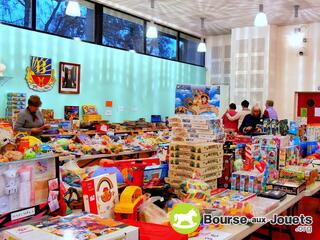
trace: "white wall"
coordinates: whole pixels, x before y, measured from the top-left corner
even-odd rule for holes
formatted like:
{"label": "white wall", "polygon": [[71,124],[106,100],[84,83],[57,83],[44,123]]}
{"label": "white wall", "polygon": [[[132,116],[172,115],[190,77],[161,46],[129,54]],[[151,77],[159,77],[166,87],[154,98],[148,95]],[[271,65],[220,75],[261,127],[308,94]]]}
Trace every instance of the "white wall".
{"label": "white wall", "polygon": [[[273,43],[270,47],[269,78],[268,87],[266,90],[268,94],[267,98],[275,101],[275,107],[279,114],[279,118],[283,118],[294,119],[294,91],[318,91],[320,84],[320,23],[310,23],[312,24],[284,26],[279,26],[273,29],[270,33],[270,42]],[[291,46],[289,40],[289,35],[292,34],[297,27],[301,27],[307,39],[307,43],[304,45],[305,51],[305,56],[299,56],[298,52],[300,48]],[[224,40],[226,44],[230,41],[227,36],[216,36],[208,38],[208,49],[210,52],[211,46],[217,45],[221,45]],[[229,95],[226,87],[221,93],[222,107],[220,111],[224,112],[224,108],[229,104]],[[212,79],[211,66],[208,65],[207,79],[207,83],[211,83]],[[209,52],[207,55],[206,63],[211,63],[210,59],[212,54]]]}
{"label": "white wall", "polygon": [[294,47],[290,45],[289,39],[289,35],[293,32],[295,27],[301,27],[301,25],[291,26],[284,26],[278,27],[277,38],[276,55],[276,71],[275,78],[270,78],[269,89],[269,97],[275,101],[275,106],[279,114],[280,118],[285,118],[294,119],[294,91],[317,91],[320,84],[320,23],[313,23],[311,24],[303,25],[302,29],[307,39],[305,46],[306,51],[304,56],[298,56],[299,47]]}

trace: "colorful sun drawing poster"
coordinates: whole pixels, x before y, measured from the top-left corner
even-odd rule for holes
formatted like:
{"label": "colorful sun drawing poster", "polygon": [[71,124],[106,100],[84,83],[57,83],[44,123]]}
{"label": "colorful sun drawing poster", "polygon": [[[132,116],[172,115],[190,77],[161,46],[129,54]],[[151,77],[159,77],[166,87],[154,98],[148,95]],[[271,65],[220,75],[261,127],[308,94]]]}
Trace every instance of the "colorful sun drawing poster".
{"label": "colorful sun drawing poster", "polygon": [[201,115],[208,115],[214,117],[218,117],[219,113],[220,101],[220,86],[200,85],[193,85],[178,84],[176,87],[175,113],[178,114]]}
{"label": "colorful sun drawing poster", "polygon": [[55,82],[54,71],[52,68],[52,60],[49,58],[37,57],[33,57],[32,55],[31,60],[31,66],[27,66],[26,80],[28,84],[30,89],[37,91],[43,92],[51,90],[53,87]]}

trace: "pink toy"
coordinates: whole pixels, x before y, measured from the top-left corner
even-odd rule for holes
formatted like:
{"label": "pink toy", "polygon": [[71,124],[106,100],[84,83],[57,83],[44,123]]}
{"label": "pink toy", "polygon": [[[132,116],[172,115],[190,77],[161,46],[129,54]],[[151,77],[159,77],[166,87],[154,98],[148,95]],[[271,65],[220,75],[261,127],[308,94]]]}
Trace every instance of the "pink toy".
{"label": "pink toy", "polygon": [[34,197],[32,193],[32,180],[31,182],[32,176],[32,167],[30,166],[22,166],[18,171],[18,172],[20,179],[20,183],[19,200],[19,204],[20,208],[26,208],[32,206],[32,203],[34,199]]}

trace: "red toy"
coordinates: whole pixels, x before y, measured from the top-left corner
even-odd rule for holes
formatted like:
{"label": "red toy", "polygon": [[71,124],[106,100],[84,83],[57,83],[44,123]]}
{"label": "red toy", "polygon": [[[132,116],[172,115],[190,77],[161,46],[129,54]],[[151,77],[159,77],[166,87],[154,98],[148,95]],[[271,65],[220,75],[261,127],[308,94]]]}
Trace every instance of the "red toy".
{"label": "red toy", "polygon": [[126,160],[116,161],[105,159],[100,160],[100,166],[103,167],[116,167],[121,171],[125,178],[128,185],[137,186],[143,187],[144,171],[145,167],[153,165],[159,165],[160,163],[160,159],[158,158],[145,158],[143,159],[132,159]]}

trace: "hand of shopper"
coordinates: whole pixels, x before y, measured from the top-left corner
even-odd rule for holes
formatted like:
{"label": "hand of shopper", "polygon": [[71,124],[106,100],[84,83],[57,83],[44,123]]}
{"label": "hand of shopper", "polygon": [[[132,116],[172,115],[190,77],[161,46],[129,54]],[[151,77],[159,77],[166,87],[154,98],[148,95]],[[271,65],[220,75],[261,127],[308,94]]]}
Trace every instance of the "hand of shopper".
{"label": "hand of shopper", "polygon": [[43,130],[46,130],[51,128],[51,125],[47,123],[48,124],[46,124],[42,126]]}
{"label": "hand of shopper", "polygon": [[40,133],[41,133],[42,129],[43,131],[42,127],[38,128],[32,128],[31,130],[31,134],[36,134],[36,135]]}
{"label": "hand of shopper", "polygon": [[252,127],[250,126],[245,128],[245,132],[250,132],[252,129]]}

